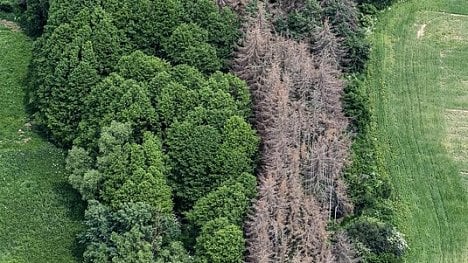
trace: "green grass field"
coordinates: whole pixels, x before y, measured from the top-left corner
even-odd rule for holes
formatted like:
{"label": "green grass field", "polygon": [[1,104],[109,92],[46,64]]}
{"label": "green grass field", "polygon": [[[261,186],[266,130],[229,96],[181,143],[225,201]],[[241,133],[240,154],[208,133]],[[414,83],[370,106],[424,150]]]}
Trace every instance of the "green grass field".
{"label": "green grass field", "polygon": [[406,262],[450,262],[459,263],[468,262],[468,206],[466,177],[468,173],[468,4],[466,0],[417,0],[398,3],[381,16],[376,29],[371,38],[373,49],[368,73],[367,90],[371,97],[376,125],[376,138],[383,150],[386,168],[391,176],[395,187],[396,197],[403,204],[398,219],[399,228],[406,234],[410,249],[406,257]]}
{"label": "green grass field", "polygon": [[68,184],[64,170],[64,153],[32,132],[23,105],[24,93],[22,88],[31,54],[31,41],[20,32],[14,32],[0,25],[0,263],[53,263],[76,262],[80,252],[75,240],[76,235],[82,228],[80,223],[82,211],[82,204],[77,194],[73,192]]}

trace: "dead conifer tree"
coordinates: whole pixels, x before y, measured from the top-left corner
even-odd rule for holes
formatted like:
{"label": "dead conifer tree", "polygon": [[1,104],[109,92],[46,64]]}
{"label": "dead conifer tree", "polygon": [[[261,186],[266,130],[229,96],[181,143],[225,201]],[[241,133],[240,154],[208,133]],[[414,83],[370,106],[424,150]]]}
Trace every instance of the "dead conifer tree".
{"label": "dead conifer tree", "polygon": [[263,80],[263,85],[256,91],[265,93],[262,102],[258,104],[258,111],[257,119],[263,139],[263,153],[258,200],[255,204],[251,218],[247,225],[248,247],[249,254],[247,262],[332,262],[331,251],[327,244],[326,220],[313,196],[306,195],[301,180],[301,172],[300,147],[302,123],[301,118],[301,112],[305,107],[299,103],[289,101],[289,92],[291,85],[289,76],[281,72],[280,65],[276,60],[267,71],[268,73]]}
{"label": "dead conifer tree", "polygon": [[[342,112],[340,99],[344,84],[341,80],[341,74],[336,62],[339,50],[326,43],[320,50],[323,56],[315,59],[311,54],[308,45],[273,35],[270,22],[265,17],[265,8],[260,4],[258,15],[250,20],[245,30],[244,43],[239,49],[234,64],[234,72],[249,83],[252,94],[256,127],[262,139],[261,160],[259,171],[259,194],[246,225],[248,248],[247,262],[334,262],[335,260],[327,241],[326,222],[350,212],[353,208],[346,196],[346,188],[340,176],[346,159],[349,146],[349,139],[344,135],[347,121]],[[336,40],[330,30],[331,35],[323,34],[331,44]]]}
{"label": "dead conifer tree", "polygon": [[312,48],[312,50],[319,64],[326,63],[332,65],[338,69],[341,62],[344,59],[346,51],[342,48],[342,38],[337,37],[331,28],[328,18],[324,20],[321,28],[317,31],[316,36],[316,40]]}
{"label": "dead conifer tree", "polygon": [[255,95],[255,89],[261,84],[261,77],[264,73],[265,67],[271,59],[270,45],[272,40],[271,26],[265,18],[265,10],[263,6],[259,4],[257,15],[254,17],[249,17],[244,29],[245,35],[242,46],[239,47],[236,53],[236,57],[233,64],[233,71],[240,77],[245,80],[253,91],[253,95]]}

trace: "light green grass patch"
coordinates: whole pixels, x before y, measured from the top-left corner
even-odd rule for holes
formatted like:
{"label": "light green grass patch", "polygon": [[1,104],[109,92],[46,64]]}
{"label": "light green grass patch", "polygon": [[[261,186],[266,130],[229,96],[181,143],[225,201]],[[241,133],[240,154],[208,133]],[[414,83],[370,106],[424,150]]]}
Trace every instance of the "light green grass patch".
{"label": "light green grass patch", "polygon": [[[458,164],[461,175],[468,172],[468,15],[453,14],[442,12],[426,12],[420,16],[428,20],[427,27],[427,34],[423,41],[436,44],[439,50],[440,70],[441,103],[445,109],[444,116],[446,123],[446,136],[444,145],[449,153]],[[467,180],[463,175],[462,180]]]}
{"label": "light green grass patch", "polygon": [[447,109],[445,115],[447,123],[447,135],[445,143],[447,150],[459,164],[461,173],[468,173],[468,110]]}

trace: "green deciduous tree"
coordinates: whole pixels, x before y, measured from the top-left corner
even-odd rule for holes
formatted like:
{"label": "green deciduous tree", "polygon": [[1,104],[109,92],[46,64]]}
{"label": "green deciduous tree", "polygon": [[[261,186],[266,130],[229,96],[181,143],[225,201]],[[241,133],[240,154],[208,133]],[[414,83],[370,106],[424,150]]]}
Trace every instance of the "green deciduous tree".
{"label": "green deciduous tree", "polygon": [[109,124],[113,121],[128,122],[132,125],[133,133],[137,136],[141,136],[143,132],[148,130],[155,131],[159,130],[159,127],[157,114],[151,103],[148,90],[145,84],[137,82],[133,80],[127,80],[114,73],[94,87],[86,98],[84,104],[86,109],[83,120],[79,125],[80,133],[75,143],[79,145],[96,149],[96,141],[99,135],[100,128]]}
{"label": "green deciduous tree", "polygon": [[97,199],[98,187],[100,182],[102,178],[101,174],[97,170],[93,169],[94,167],[94,162],[87,151],[82,148],[78,147],[74,147],[69,151],[66,163],[66,168],[69,174],[69,181],[72,186],[79,191],[84,201],[85,200]]}
{"label": "green deciduous tree", "polygon": [[146,172],[140,168],[131,175],[113,195],[113,203],[117,206],[122,203],[127,202],[145,202],[149,204],[161,213],[171,213],[173,207],[171,197],[172,196],[171,189],[167,184],[165,176],[155,167],[153,166],[148,169],[150,171]]}
{"label": "green deciduous tree", "polygon": [[253,173],[253,158],[258,146],[258,138],[250,126],[241,117],[233,116],[226,120],[224,126],[220,127],[213,126],[206,122],[211,112],[199,108],[188,115],[191,117],[182,122],[176,122],[168,129],[167,142],[169,155],[172,169],[171,178],[176,195],[187,209],[198,199],[227,180],[239,176],[244,172]]}
{"label": "green deciduous tree", "polygon": [[206,223],[202,228],[201,235],[197,238],[196,251],[196,262],[211,263],[239,263],[243,262],[243,256],[245,249],[244,245],[245,241],[243,237],[243,232],[239,226],[232,224],[225,218],[217,218]]}
{"label": "green deciduous tree", "polygon": [[226,218],[229,223],[241,226],[244,220],[251,201],[254,198],[256,185],[256,179],[252,174],[243,173],[237,178],[230,180],[211,192],[199,199],[195,204],[192,210],[188,212],[186,216],[189,221],[198,227],[201,227],[213,219],[220,217]]}
{"label": "green deciduous tree", "polygon": [[[100,196],[104,201],[114,207],[119,207],[123,204],[130,202],[144,202],[148,204],[157,212],[163,214],[171,214],[173,206],[171,189],[166,182],[165,172],[167,172],[165,165],[165,158],[162,152],[162,147],[161,143],[157,137],[148,132],[144,134],[144,139],[142,145],[132,143],[131,131],[129,125],[121,124],[114,122],[109,127],[104,129],[99,144],[101,153],[97,158],[97,169],[102,174],[103,180]],[[123,131],[128,137],[126,138],[119,138]]]}
{"label": "green deciduous tree", "polygon": [[218,169],[217,173],[225,175],[231,178],[238,176],[244,172],[251,173],[253,174],[254,164],[254,159],[259,143],[259,139],[251,126],[243,119],[237,116],[233,116],[227,119],[223,128],[222,143],[219,148],[218,163],[217,167]]}
{"label": "green deciduous tree", "polygon": [[199,198],[210,191],[219,184],[220,176],[212,173],[215,169],[218,147],[221,142],[221,133],[215,128],[208,125],[198,125],[189,121],[175,122],[168,130],[167,138],[168,154],[170,161],[170,165],[172,169],[170,181],[174,190],[176,196],[179,200],[179,204],[185,208],[189,207]]}
{"label": "green deciduous tree", "polygon": [[147,262],[153,262],[153,257],[152,246],[157,243],[158,237],[154,232],[154,216],[152,207],[142,202],[136,203],[125,203],[118,211],[113,211],[106,206],[96,201],[92,200],[89,204],[88,208],[85,214],[85,223],[87,226],[87,230],[82,236],[82,241],[87,245],[83,256],[85,262],[99,263],[102,262],[136,262],[140,263]]}
{"label": "green deciduous tree", "polygon": [[[45,127],[54,140],[71,148],[67,161],[70,183],[88,203],[85,219],[86,231],[81,237],[86,247],[83,257],[85,262],[175,262],[186,263],[194,261],[180,241],[194,239],[183,237],[178,220],[174,215],[173,194],[180,217],[198,201],[186,225],[202,233],[197,246],[196,257],[204,262],[240,262],[244,249],[244,241],[240,225],[255,191],[256,180],[253,176],[254,158],[259,142],[256,134],[246,120],[251,117],[249,89],[245,83],[233,75],[219,72],[221,68],[225,69],[239,33],[239,20],[228,8],[220,8],[211,0],[182,1],[178,0],[76,0],[55,0],[50,2],[48,23],[35,45],[29,80],[29,108],[35,112],[37,123]],[[30,20],[41,20],[36,8],[31,4]],[[41,4],[45,0],[30,0]],[[227,217],[216,221],[217,217]]]}
{"label": "green deciduous tree", "polygon": [[122,57],[119,61],[117,67],[117,73],[121,76],[127,79],[132,79],[140,82],[144,82],[148,83],[161,72],[165,72],[169,70],[170,66],[167,62],[157,57],[147,55],[140,51],[135,51],[128,55]]}
{"label": "green deciduous tree", "polygon": [[168,127],[175,121],[180,121],[184,120],[187,116],[188,112],[194,108],[199,102],[198,96],[198,91],[185,86],[176,82],[171,81],[171,82],[163,84],[162,85],[159,95],[157,98],[157,109],[162,123],[164,127]]}
{"label": "green deciduous tree", "polygon": [[171,242],[168,246],[159,251],[158,256],[155,262],[156,263],[189,263],[193,262],[192,257],[188,254],[183,245],[181,241],[174,241],[176,242]]}
{"label": "green deciduous tree", "polygon": [[221,90],[231,95],[234,100],[237,107],[237,113],[238,115],[247,119],[251,116],[251,98],[249,88],[245,82],[234,75],[229,73],[222,73],[218,71],[212,74],[208,80],[207,85],[213,90]]}
{"label": "green deciduous tree", "polygon": [[191,89],[199,89],[204,86],[206,82],[204,74],[202,74],[199,70],[194,67],[182,64],[183,65],[177,65],[172,68],[170,72],[171,79],[176,82],[185,86]]}
{"label": "green deciduous tree", "polygon": [[160,49],[162,40],[170,36],[172,32],[182,21],[184,15],[182,6],[180,0],[141,0],[133,1],[126,0],[122,1],[114,1],[105,7],[114,15],[116,26],[123,31],[127,38],[132,49],[135,50],[141,50],[148,54],[160,55]]}
{"label": "green deciduous tree", "polygon": [[187,64],[196,68],[203,72],[213,72],[221,68],[221,62],[218,57],[215,48],[208,43],[208,32],[195,24],[181,24],[174,30],[172,34],[163,44],[164,50],[168,57],[176,64]]}
{"label": "green deciduous tree", "polygon": [[207,0],[197,0],[193,1],[183,1],[186,14],[189,22],[195,23],[207,31],[208,35],[207,41],[215,48],[218,56],[222,61],[223,65],[225,65],[227,61],[226,60],[231,56],[235,46],[236,41],[240,35],[239,29],[240,25],[239,20],[235,14],[227,7],[220,9],[215,3],[215,1]]}
{"label": "green deciduous tree", "polygon": [[150,263],[154,262],[153,259],[152,244],[145,239],[145,235],[136,228],[133,228],[129,231],[121,234],[113,233],[110,239],[115,245],[115,251],[112,256],[112,263]]}

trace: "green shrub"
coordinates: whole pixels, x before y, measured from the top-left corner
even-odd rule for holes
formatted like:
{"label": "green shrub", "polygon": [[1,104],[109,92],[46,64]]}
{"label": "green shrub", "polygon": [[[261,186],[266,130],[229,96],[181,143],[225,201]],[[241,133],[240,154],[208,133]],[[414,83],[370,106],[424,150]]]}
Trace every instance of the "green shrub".
{"label": "green shrub", "polygon": [[357,0],[356,2],[360,4],[366,4],[376,6],[374,7],[380,10],[385,8],[397,2],[397,0]]}
{"label": "green shrub", "polygon": [[359,134],[363,134],[368,132],[368,128],[371,121],[371,114],[369,108],[369,101],[368,97],[362,89],[363,85],[364,84],[362,80],[363,76],[349,75],[347,85],[344,90],[343,101],[343,106],[346,116],[350,118],[350,124],[349,129],[354,133]]}
{"label": "green shrub", "polygon": [[383,168],[379,155],[379,150],[372,137],[369,133],[365,133],[355,139],[352,148],[352,164],[345,170],[345,177],[349,186],[349,194],[353,200],[355,207],[355,213],[359,215],[366,209],[374,209],[380,206],[392,197],[392,186],[388,175]]}
{"label": "green shrub", "polygon": [[[347,225],[346,229],[349,236],[364,246],[363,253],[365,254],[367,248],[370,253],[370,257],[366,257],[368,260],[373,257],[380,260],[374,262],[397,262],[405,253],[407,249],[407,245],[403,235],[396,230],[392,225],[383,222],[371,217],[360,216],[356,219]],[[382,259],[386,260],[391,259],[390,261],[383,261]]]}

